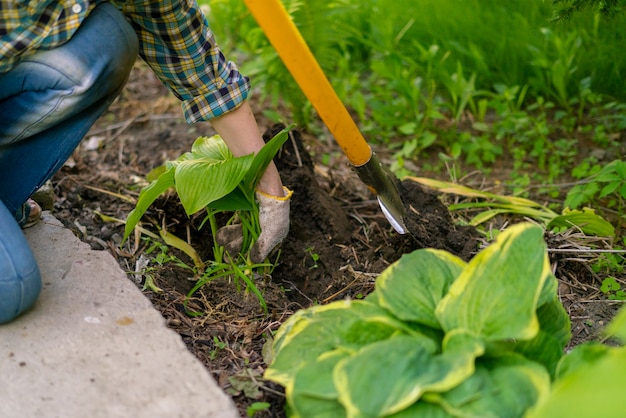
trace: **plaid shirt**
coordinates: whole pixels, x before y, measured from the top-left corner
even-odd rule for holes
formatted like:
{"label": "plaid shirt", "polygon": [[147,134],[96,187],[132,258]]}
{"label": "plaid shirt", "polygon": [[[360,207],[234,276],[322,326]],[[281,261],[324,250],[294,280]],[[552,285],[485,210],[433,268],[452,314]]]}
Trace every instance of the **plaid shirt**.
{"label": "plaid shirt", "polygon": [[[207,21],[195,0],[110,0],[112,4],[122,11],[134,28],[139,40],[140,54],[160,79],[182,102],[183,110],[188,123],[215,118],[235,108],[245,100],[250,88],[248,78],[241,75],[233,63],[226,60],[216,43]],[[8,71],[16,65],[20,59],[29,55],[37,50],[54,48],[68,41],[91,11],[104,0],[46,0],[32,1],[0,0],[0,73]]]}

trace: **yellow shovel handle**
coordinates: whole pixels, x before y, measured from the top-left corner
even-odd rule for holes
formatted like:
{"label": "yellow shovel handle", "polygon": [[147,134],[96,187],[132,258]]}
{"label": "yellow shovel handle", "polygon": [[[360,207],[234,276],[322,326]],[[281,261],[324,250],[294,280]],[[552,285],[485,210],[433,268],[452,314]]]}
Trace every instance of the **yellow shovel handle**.
{"label": "yellow shovel handle", "polygon": [[370,160],[372,152],[354,121],[339,98],[284,7],[280,0],[244,0],[248,8],[307,98],[315,108],[318,114],[333,135],[351,163],[356,166],[361,166]]}

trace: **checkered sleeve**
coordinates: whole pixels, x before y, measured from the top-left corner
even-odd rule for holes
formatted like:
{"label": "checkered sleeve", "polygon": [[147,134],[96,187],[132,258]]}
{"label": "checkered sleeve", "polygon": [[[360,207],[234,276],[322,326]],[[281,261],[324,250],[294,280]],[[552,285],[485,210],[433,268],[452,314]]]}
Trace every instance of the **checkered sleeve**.
{"label": "checkered sleeve", "polygon": [[120,0],[114,2],[130,20],[136,30],[140,44],[140,54],[160,79],[182,102],[183,112],[188,123],[213,119],[236,108],[246,99],[250,89],[249,80],[239,72],[235,64],[226,59],[216,43],[212,32],[204,15],[195,0],[152,1],[148,0]]}
{"label": "checkered sleeve", "polygon": [[97,3],[86,0],[62,1],[49,0],[31,1],[0,0],[0,74],[12,69],[20,60],[41,49],[50,49],[66,43],[79,27],[82,22]]}

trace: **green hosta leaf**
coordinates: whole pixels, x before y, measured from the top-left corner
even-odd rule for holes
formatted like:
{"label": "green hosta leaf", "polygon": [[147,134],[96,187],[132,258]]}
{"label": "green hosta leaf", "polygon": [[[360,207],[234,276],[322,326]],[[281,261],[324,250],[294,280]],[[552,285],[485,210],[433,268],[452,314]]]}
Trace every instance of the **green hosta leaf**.
{"label": "green hosta leaf", "polygon": [[186,152],[182,154],[179,157],[172,161],[167,161],[166,163],[166,167],[169,168],[173,166],[176,166],[181,162],[197,158],[197,155],[195,155],[191,152]]}
{"label": "green hosta leaf", "polygon": [[153,169],[146,175],[146,179],[150,182],[155,181],[166,171],[172,167],[168,167],[164,164]]}
{"label": "green hosta leaf", "polygon": [[557,370],[557,379],[561,379],[575,371],[592,365],[606,356],[610,351],[615,350],[615,348],[596,342],[591,341],[579,345],[562,357]]}
{"label": "green hosta leaf", "polygon": [[577,227],[584,233],[588,235],[592,235],[604,237],[613,237],[615,233],[614,227],[607,221],[589,209],[581,210],[572,210],[567,212],[552,219],[547,226],[548,229],[561,228],[568,228]]}
{"label": "green hosta leaf", "polygon": [[564,349],[571,337],[570,319],[555,293],[550,302],[542,304],[537,310],[537,314],[540,325],[540,330],[536,337],[531,340],[521,341],[516,345],[516,351],[525,355],[526,358],[536,361],[544,365],[552,376],[555,376],[557,366],[564,353]]}
{"label": "green hosta leaf", "polygon": [[[522,417],[528,408],[545,399],[550,389],[550,379],[548,374],[542,366],[517,355],[508,355],[495,359],[477,361],[475,373],[460,385],[446,393],[430,393],[425,395],[424,399],[439,404],[454,417],[504,418]],[[563,416],[573,416],[565,414],[557,414],[552,417]]]}
{"label": "green hosta leaf", "polygon": [[552,392],[547,401],[528,414],[528,418],[574,417],[579,418],[622,418],[626,409],[626,398],[623,393],[626,386],[626,351],[621,348],[609,350],[590,364],[582,364],[555,382]]}
{"label": "green hosta leaf", "polygon": [[124,240],[126,240],[135,227],[139,222],[150,205],[163,193],[175,185],[174,180],[174,168],[170,168],[162,173],[159,177],[150,184],[141,190],[136,206],[128,215],[125,227]]}
{"label": "green hosta leaf", "polygon": [[176,189],[182,204],[187,214],[192,215],[207,206],[212,202],[225,196],[234,190],[244,178],[252,163],[253,155],[242,157],[217,162],[206,158],[182,161],[175,170],[175,179]]}
{"label": "green hosta leaf", "polygon": [[441,367],[445,374],[445,378],[427,385],[427,390],[433,392],[439,392],[449,390],[470,376],[474,371],[474,359],[485,353],[485,346],[481,338],[459,329],[449,332],[445,337],[442,344],[442,354],[434,358],[433,363],[434,367]]}
{"label": "green hosta leaf", "polygon": [[334,377],[335,385],[339,394],[339,400],[345,407],[350,417],[384,416],[398,412],[412,405],[426,391],[447,391],[469,377],[474,372],[474,359],[483,353],[484,348],[479,339],[463,331],[449,333],[444,340],[442,354],[437,355],[423,344],[423,339],[418,339],[412,336],[400,336],[368,345],[353,356],[340,361],[335,369]]}
{"label": "green hosta leaf", "polygon": [[286,387],[286,398],[294,414],[301,418],[310,417],[314,418],[321,417],[335,418],[345,416],[345,411],[343,407],[337,400],[338,395],[332,379],[334,369],[339,361],[350,356],[350,352],[340,349],[322,355],[315,361],[307,364],[298,370],[291,384]]}
{"label": "green hosta leaf", "polygon": [[268,166],[274,157],[289,137],[288,132],[296,125],[290,125],[281,131],[265,144],[262,148],[256,155],[248,173],[245,175],[244,186],[248,189],[253,190]]}
{"label": "green hosta leaf", "polygon": [[210,203],[208,206],[213,209],[221,211],[228,211],[232,212],[239,211],[249,211],[253,210],[253,203],[249,201],[247,196],[243,192],[239,186],[231,192],[225,196]]}
{"label": "green hosta leaf", "polygon": [[302,395],[297,398],[296,405],[300,408],[293,408],[292,403],[288,404],[289,408],[285,408],[288,411],[287,416],[293,418],[341,418],[346,417],[346,412],[343,406],[338,401],[314,397],[306,395]]}
{"label": "green hosta leaf", "polygon": [[387,323],[392,327],[403,330],[408,333],[414,332],[412,328],[392,317],[388,312],[377,305],[368,301],[362,300],[344,300],[322,305],[314,306],[307,309],[299,310],[290,317],[281,325],[274,338],[273,350],[277,353],[285,346],[289,344],[294,337],[305,330],[307,326],[316,321],[334,321],[346,319],[350,322],[339,328],[344,331],[350,329],[355,320],[360,320],[377,321],[381,323]]}
{"label": "green hosta leaf", "polygon": [[[354,351],[370,343],[388,338],[398,333],[415,334],[414,330],[391,316],[387,311],[371,303],[364,301],[339,301],[327,305],[317,306],[297,312],[281,326],[275,337],[274,346],[274,360],[265,372],[265,378],[287,386],[293,379],[294,375],[300,368],[311,362],[315,362],[317,358],[325,353],[339,349]],[[422,345],[429,346],[433,352],[437,346],[435,342],[427,336],[418,335],[414,338],[422,340]]]}
{"label": "green hosta leaf", "polygon": [[420,400],[408,408],[398,413],[394,414],[388,416],[388,418],[413,418],[417,417],[422,418],[450,418],[452,417],[444,408],[439,405],[431,403],[421,400]]}
{"label": "green hosta leaf", "polygon": [[415,321],[434,328],[441,328],[434,312],[436,306],[447,292],[449,287],[466,265],[461,259],[444,251],[428,249],[415,251],[404,255],[381,274],[376,283],[376,291],[378,295],[378,303],[399,318],[406,321]]}
{"label": "green hosta leaf", "polygon": [[421,344],[422,339],[406,336],[398,337],[382,341],[369,345],[353,356],[340,362],[335,369],[334,378],[335,385],[339,393],[339,400],[346,409],[348,417],[375,417],[388,415],[406,408],[416,401],[422,395],[424,388],[420,384],[421,370],[428,367],[433,357],[433,352]]}
{"label": "green hosta leaf", "polygon": [[445,331],[459,328],[468,330],[489,340],[522,339],[531,339],[538,333],[539,325],[536,313],[537,303],[542,289],[550,273],[548,260],[541,227],[526,223],[513,226],[501,233],[493,244],[474,257],[452,285],[448,293],[436,308],[436,315]]}
{"label": "green hosta leaf", "polygon": [[607,328],[607,334],[618,337],[623,343],[626,343],[626,309],[623,307],[611,322]]}
{"label": "green hosta leaf", "polygon": [[191,152],[194,154],[194,158],[204,158],[213,162],[218,162],[234,158],[226,144],[217,134],[211,137],[199,137],[193,143]]}
{"label": "green hosta leaf", "polygon": [[545,282],[539,297],[538,303],[537,304],[539,307],[546,303],[550,303],[558,293],[558,281],[553,274],[549,274],[549,275]]}

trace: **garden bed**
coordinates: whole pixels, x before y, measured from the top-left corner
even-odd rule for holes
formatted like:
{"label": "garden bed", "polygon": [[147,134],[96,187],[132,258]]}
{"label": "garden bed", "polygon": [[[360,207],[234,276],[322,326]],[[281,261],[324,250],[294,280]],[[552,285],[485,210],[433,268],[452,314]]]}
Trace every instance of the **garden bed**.
{"label": "garden bed", "polygon": [[[214,134],[208,122],[190,126],[185,123],[178,103],[144,66],[138,64],[122,96],[97,123],[67,164],[53,179],[56,198],[53,214],[95,249],[109,250],[140,288],[144,288],[148,276],[161,291],[146,289],[145,294],[166,319],[169,326],[181,335],[187,346],[206,366],[220,384],[233,398],[244,416],[248,407],[256,402],[268,402],[270,406],[256,416],[283,416],[282,388],[261,379],[266,366],[264,345],[271,342],[272,334],[295,310],[346,298],[362,298],[374,289],[376,276],[403,254],[418,248],[433,247],[447,250],[467,260],[486,243],[472,228],[456,226],[441,197],[410,182],[401,183],[402,195],[415,223],[410,226],[415,236],[396,234],[381,212],[376,201],[351,169],[335,143],[296,130],[276,159],[284,184],[295,191],[291,206],[290,233],[282,246],[277,266],[267,277],[258,277],[257,284],[268,306],[268,314],[264,313],[256,297],[237,284],[224,279],[211,282],[188,299],[187,294],[194,284],[193,272],[182,264],[193,264],[183,253],[159,247],[155,241],[137,240],[134,236],[120,247],[124,226],[111,218],[126,219],[149,171],[188,150],[196,137]],[[574,257],[557,253],[552,258],[561,298],[572,319],[573,344],[597,338],[601,330],[614,314],[620,303],[608,301],[599,289],[601,284],[579,253]],[[204,260],[210,258],[212,241],[209,228],[198,229],[204,217],[202,213],[188,219],[174,193],[158,199],[146,214],[144,228],[155,231],[151,222],[190,242]],[[262,130],[269,136],[278,127],[262,116],[262,104],[252,101]],[[568,240],[548,236],[549,246],[568,247]],[[203,313],[197,316],[188,315],[185,310]],[[378,150],[381,158],[385,160],[385,150]],[[489,182],[503,180],[492,175]],[[178,259],[165,262],[172,255]]]}

